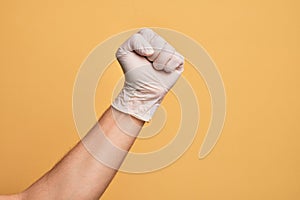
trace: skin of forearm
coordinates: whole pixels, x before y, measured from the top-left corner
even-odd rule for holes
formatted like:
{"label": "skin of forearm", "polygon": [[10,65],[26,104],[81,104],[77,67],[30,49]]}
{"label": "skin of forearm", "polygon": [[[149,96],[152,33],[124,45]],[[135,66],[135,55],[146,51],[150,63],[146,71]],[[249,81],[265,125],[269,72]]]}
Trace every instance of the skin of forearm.
{"label": "skin of forearm", "polygon": [[[18,197],[22,199],[39,200],[63,200],[67,199],[76,200],[88,200],[99,199],[116,173],[142,127],[144,122],[137,119],[129,115],[118,111],[111,107],[103,114],[99,121],[77,145],[50,171],[37,181]],[[131,113],[139,118],[146,121],[150,120],[166,92],[170,90],[177,80],[183,71],[184,58],[171,46],[162,38],[150,29],[142,29],[123,43],[116,53],[116,57],[120,64],[124,73],[126,74],[124,86],[120,93],[112,104],[117,109],[124,112]],[[163,53],[160,52],[164,49]]]}
{"label": "skin of forearm", "polygon": [[[20,199],[29,200],[39,199],[37,200],[64,200],[68,199],[77,200],[88,200],[99,199],[109,184],[118,170],[106,166],[94,158],[87,149],[86,144],[95,146],[100,145],[96,152],[94,150],[93,153],[106,153],[105,151],[98,142],[102,143],[97,138],[98,133],[90,131],[84,138],[85,142],[80,141],[56,166],[21,194],[17,197]],[[124,113],[118,111],[110,107],[101,117],[98,122],[105,136],[117,147],[123,150],[128,151],[134,142],[144,123],[144,122]],[[133,126],[129,127],[130,135],[120,128],[118,121],[131,121]],[[125,155],[116,162],[122,163]]]}

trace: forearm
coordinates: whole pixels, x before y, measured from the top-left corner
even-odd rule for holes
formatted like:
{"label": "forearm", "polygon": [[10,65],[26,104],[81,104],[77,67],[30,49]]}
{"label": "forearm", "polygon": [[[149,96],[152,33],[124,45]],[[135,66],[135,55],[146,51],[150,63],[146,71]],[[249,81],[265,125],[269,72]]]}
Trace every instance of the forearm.
{"label": "forearm", "polygon": [[[97,154],[109,154],[111,150],[103,148],[101,145],[103,139],[97,134],[103,134],[116,146],[123,150],[128,151],[132,145],[135,139],[143,125],[144,122],[134,118],[127,114],[119,112],[110,107],[103,115],[100,119],[99,123],[102,133],[95,131],[90,131],[83,140],[78,143],[56,166],[28,189],[23,193],[24,199],[75,199],[86,200],[98,199],[103,193],[114,176],[117,170],[108,167],[97,160],[92,156],[88,150],[89,148],[93,148],[93,155],[97,157]],[[125,121],[129,121],[134,124],[127,124],[126,130],[130,130],[130,137],[120,126],[120,122]],[[122,156],[113,161],[121,164],[126,154]]]}
{"label": "forearm", "polygon": [[[149,121],[163,99],[165,95],[173,86],[183,71],[184,58],[170,45],[165,40],[150,29],[142,29],[124,42],[116,52],[116,56],[125,74],[125,80],[123,88],[112,104],[114,107],[122,112],[109,108],[102,116],[99,121],[79,143],[50,171],[25,191],[21,195],[22,199],[39,200],[59,200],[72,199],[89,200],[98,199],[103,193],[119,168],[127,153],[141,129],[145,121]],[[131,117],[130,115],[138,117],[138,119]]]}

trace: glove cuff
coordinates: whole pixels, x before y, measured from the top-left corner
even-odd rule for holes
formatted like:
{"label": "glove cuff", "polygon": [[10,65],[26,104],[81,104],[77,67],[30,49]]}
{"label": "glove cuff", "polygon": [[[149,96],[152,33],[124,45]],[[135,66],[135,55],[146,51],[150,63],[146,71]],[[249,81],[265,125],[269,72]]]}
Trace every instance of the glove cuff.
{"label": "glove cuff", "polygon": [[130,87],[126,87],[126,84],[113,102],[112,103],[112,107],[121,112],[126,113],[146,122],[150,121],[155,112],[159,106],[164,96],[163,94],[150,98],[147,95],[146,97],[141,93],[135,90],[131,90]]}

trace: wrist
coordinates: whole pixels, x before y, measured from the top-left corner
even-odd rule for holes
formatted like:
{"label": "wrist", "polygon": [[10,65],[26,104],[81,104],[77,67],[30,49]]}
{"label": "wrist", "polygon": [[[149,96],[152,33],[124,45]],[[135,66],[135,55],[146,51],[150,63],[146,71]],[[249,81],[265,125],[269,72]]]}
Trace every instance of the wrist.
{"label": "wrist", "polygon": [[138,95],[138,94],[135,96],[131,96],[126,90],[122,90],[120,93],[112,103],[112,106],[114,109],[126,114],[128,114],[138,120],[147,122],[150,121],[155,112],[159,106],[163,98],[164,97],[160,97],[152,98],[146,100]]}

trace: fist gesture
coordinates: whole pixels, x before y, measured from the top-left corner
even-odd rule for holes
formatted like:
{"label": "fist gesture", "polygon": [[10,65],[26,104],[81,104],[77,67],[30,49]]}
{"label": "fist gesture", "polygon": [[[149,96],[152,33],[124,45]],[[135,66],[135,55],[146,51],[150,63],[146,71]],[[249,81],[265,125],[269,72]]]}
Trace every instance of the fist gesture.
{"label": "fist gesture", "polygon": [[183,71],[184,58],[169,44],[160,36],[150,29],[143,29],[133,35],[119,47],[116,53],[116,57],[121,66],[125,76],[125,81],[124,86],[112,105],[114,108],[122,112],[127,113],[143,121],[149,121],[165,95],[173,86]]}

